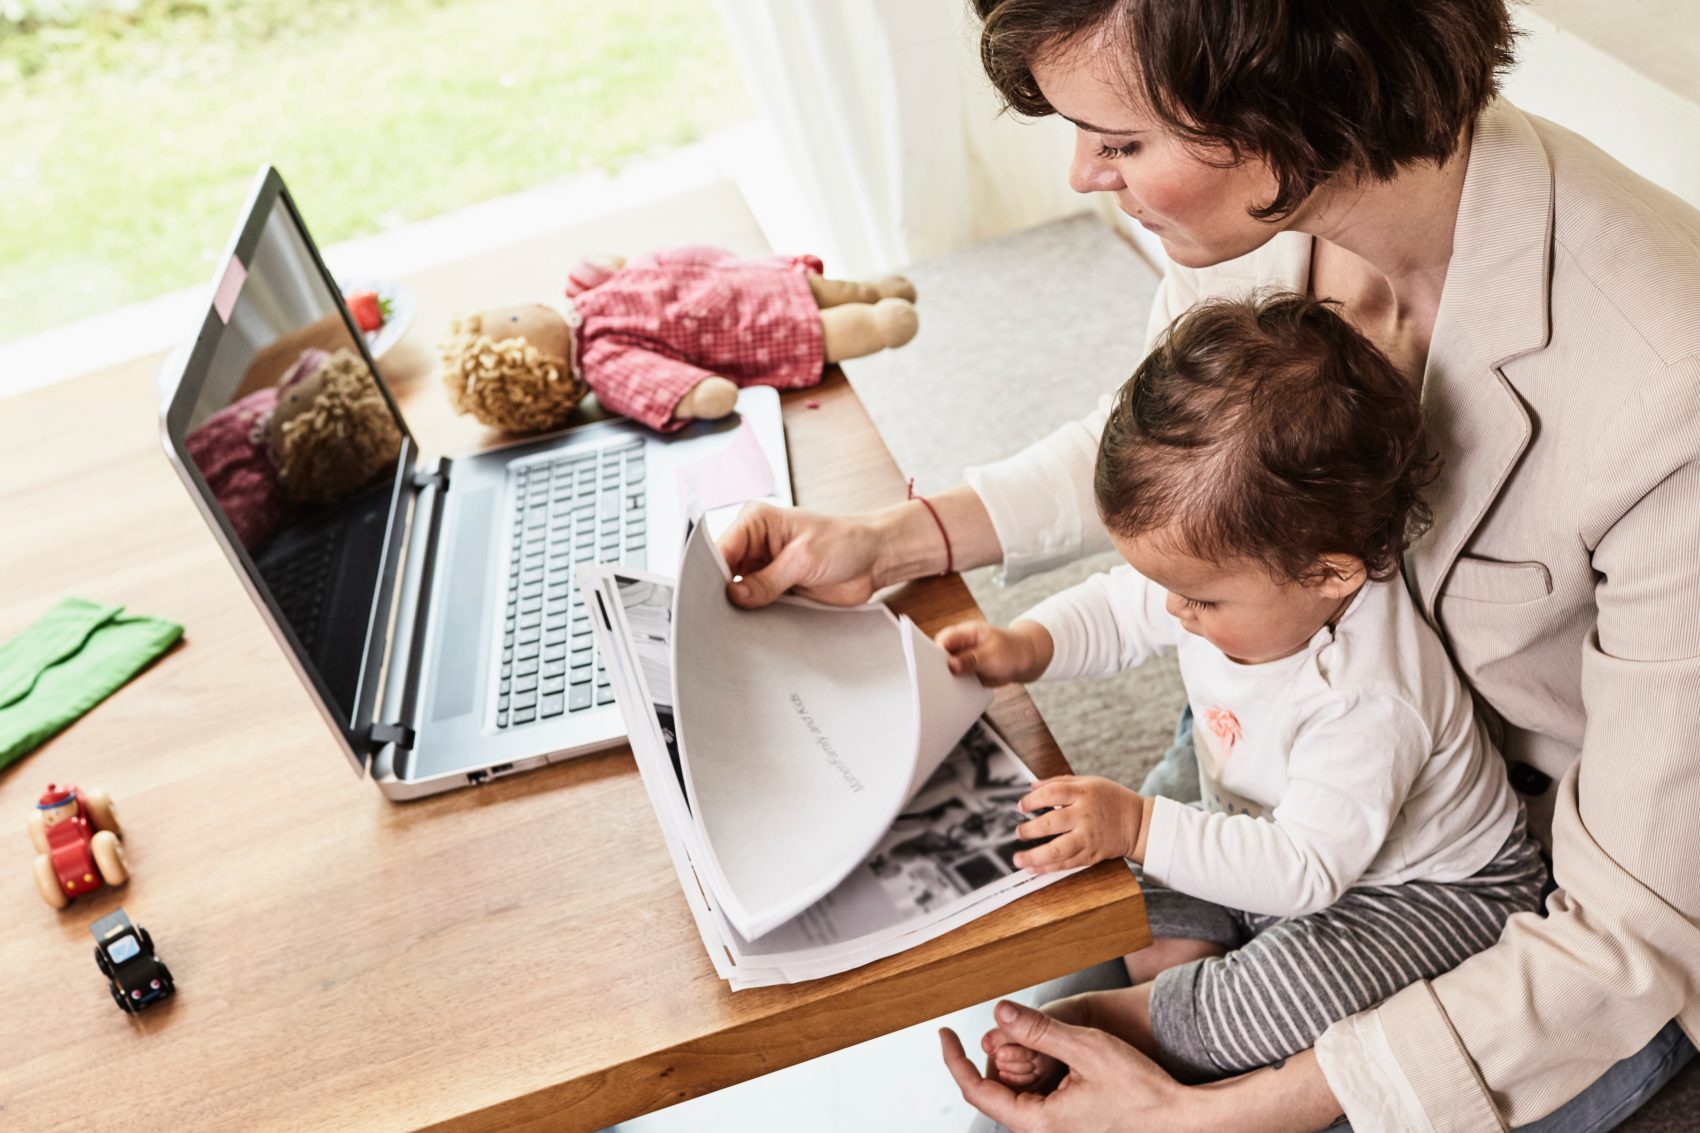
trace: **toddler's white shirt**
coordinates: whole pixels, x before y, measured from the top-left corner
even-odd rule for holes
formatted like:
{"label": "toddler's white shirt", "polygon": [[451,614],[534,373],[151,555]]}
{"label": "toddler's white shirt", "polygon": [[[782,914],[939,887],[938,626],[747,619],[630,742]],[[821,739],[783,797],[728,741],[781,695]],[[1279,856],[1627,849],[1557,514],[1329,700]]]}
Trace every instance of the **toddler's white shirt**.
{"label": "toddler's white shirt", "polygon": [[1143,869],[1157,883],[1226,906],[1257,913],[1292,917],[1325,908],[1353,885],[1388,885],[1413,880],[1458,881],[1491,862],[1514,827],[1518,804],[1505,770],[1437,636],[1422,619],[1399,579],[1364,584],[1334,626],[1321,629],[1299,653],[1255,666],[1234,662],[1204,638],[1188,632],[1165,608],[1166,591],[1128,567],[1122,567],[1061,592],[1024,614],[1050,631],[1056,652],[1042,680],[1112,675],[1174,646],[1192,709],[1204,810],[1159,797],[1154,804]]}

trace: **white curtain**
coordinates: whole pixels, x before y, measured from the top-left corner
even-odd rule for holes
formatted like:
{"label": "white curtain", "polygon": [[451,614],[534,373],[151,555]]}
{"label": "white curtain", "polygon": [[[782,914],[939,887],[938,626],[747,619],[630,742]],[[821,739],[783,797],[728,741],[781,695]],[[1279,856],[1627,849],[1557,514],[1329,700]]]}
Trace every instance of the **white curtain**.
{"label": "white curtain", "polygon": [[1066,187],[1073,128],[1056,117],[1034,123],[998,113],[999,102],[978,65],[977,24],[964,0],[719,0],[729,35],[751,92],[774,133],[810,216],[816,244],[833,275],[870,277],[994,236],[1090,208],[1112,217],[1114,205],[1101,195],[1082,197]]}

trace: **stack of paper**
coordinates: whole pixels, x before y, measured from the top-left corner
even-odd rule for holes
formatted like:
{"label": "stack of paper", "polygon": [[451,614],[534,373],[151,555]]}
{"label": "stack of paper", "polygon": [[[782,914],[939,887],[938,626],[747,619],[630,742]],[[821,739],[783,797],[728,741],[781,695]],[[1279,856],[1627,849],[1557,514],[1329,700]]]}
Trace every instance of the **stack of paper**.
{"label": "stack of paper", "polygon": [[1013,868],[1019,802],[1034,778],[980,716],[991,698],[974,679],[950,675],[944,654],[909,621],[878,605],[839,609],[791,598],[759,611],[738,610],[724,596],[727,575],[706,532],[700,525],[687,545],[677,581],[610,567],[581,567],[580,579],[640,769],[701,934],[718,971],[735,989],[831,975],[914,946],[1064,875],[1035,876]]}

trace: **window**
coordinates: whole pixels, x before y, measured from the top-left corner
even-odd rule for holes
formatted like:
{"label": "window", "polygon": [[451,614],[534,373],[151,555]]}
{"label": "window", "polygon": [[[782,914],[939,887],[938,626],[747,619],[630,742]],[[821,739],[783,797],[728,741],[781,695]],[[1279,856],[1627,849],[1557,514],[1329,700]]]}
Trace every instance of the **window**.
{"label": "window", "polygon": [[322,244],[332,244],[591,170],[610,170],[754,115],[712,4],[694,0],[375,0],[360,4],[310,0],[0,0],[0,118],[7,126],[0,163],[0,344],[207,280],[256,168],[269,161],[283,171]]}

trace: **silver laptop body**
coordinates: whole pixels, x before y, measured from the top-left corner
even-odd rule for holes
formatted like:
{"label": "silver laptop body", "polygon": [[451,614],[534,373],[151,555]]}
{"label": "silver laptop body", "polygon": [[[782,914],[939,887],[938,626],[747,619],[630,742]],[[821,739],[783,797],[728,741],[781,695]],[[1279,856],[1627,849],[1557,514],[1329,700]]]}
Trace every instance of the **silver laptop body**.
{"label": "silver laptop body", "polygon": [[[166,453],[357,771],[371,775],[391,800],[417,798],[602,749],[624,740],[624,729],[593,642],[573,571],[581,561],[617,562],[666,574],[675,570],[686,527],[677,486],[747,426],[773,470],[773,502],[792,502],[778,395],[766,387],[744,390],[732,417],[662,437],[617,417],[455,459],[422,456],[277,171],[261,170],[195,341],[162,372],[161,430]],[[303,505],[277,489],[263,421],[314,373],[308,357],[369,368],[401,434],[393,462],[383,450],[376,473],[338,498]]]}

